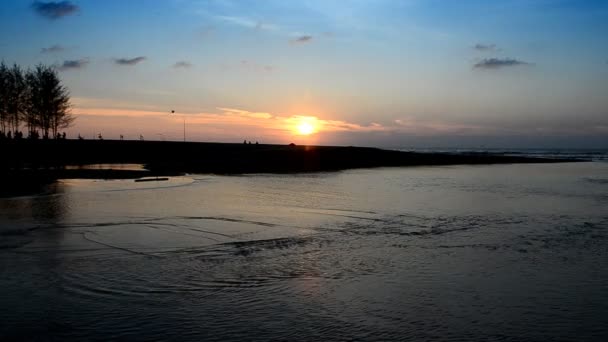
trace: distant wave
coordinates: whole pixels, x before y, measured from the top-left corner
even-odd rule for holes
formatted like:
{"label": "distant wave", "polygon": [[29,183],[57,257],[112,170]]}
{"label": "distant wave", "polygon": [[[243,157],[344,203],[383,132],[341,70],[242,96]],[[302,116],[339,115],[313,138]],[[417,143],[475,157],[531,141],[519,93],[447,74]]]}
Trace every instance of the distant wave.
{"label": "distant wave", "polygon": [[462,154],[487,154],[511,156],[520,156],[542,158],[577,159],[582,159],[587,160],[608,162],[608,149],[505,149],[483,148],[430,148],[414,149],[400,148],[397,150],[405,151],[427,153],[439,153]]}

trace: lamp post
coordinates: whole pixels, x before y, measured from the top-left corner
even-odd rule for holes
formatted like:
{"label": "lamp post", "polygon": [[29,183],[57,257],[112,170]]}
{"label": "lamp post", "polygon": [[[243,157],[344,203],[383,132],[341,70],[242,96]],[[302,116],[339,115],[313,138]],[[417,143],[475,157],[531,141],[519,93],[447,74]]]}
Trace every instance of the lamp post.
{"label": "lamp post", "polygon": [[[183,116],[183,141],[186,142],[186,123],[185,116]],[[173,110],[171,110],[170,114],[174,114],[176,112]]]}

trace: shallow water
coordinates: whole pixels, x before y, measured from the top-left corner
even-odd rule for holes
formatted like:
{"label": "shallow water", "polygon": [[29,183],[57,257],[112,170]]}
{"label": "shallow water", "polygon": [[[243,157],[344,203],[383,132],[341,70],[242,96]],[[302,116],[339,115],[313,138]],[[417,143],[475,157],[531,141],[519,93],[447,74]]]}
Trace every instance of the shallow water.
{"label": "shallow water", "polygon": [[65,169],[72,170],[113,170],[136,171],[141,171],[146,170],[144,164],[119,164],[113,163],[115,164],[95,164],[73,165],[69,165],[65,166]]}
{"label": "shallow water", "polygon": [[0,339],[106,340],[111,339],[138,340],[414,340],[477,341],[496,340],[607,340],[608,332],[608,163],[389,168],[313,174],[230,176],[197,175],[156,182],[68,180],[51,186],[45,194],[0,200],[0,308]]}

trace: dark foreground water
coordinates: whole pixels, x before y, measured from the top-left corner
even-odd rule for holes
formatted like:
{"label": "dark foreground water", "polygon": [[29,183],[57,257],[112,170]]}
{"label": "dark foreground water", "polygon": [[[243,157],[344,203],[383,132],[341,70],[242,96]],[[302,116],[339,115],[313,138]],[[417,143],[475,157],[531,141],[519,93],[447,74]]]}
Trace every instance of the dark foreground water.
{"label": "dark foreground water", "polygon": [[188,340],[192,341],[239,340],[330,340],[547,341],[551,340],[608,341],[608,162],[560,164],[391,168],[302,175],[190,176],[157,183],[135,183],[131,181],[64,181],[48,189],[48,194],[0,200],[0,340]]}

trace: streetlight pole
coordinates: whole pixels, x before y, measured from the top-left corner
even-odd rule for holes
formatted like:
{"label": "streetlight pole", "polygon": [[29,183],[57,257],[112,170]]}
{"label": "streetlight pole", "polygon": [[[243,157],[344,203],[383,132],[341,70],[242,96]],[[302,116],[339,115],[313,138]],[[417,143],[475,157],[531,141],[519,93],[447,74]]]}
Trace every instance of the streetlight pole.
{"label": "streetlight pole", "polygon": [[[186,123],[185,116],[181,116],[183,117],[183,141],[186,142]],[[173,110],[171,110],[170,114],[174,114],[176,112]]]}

